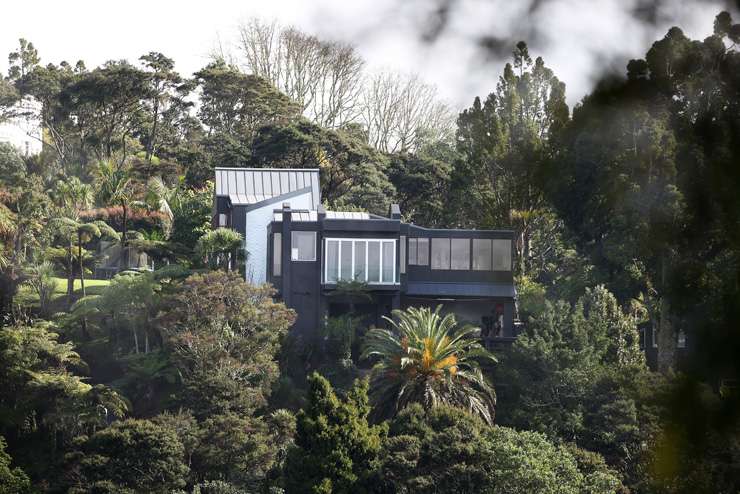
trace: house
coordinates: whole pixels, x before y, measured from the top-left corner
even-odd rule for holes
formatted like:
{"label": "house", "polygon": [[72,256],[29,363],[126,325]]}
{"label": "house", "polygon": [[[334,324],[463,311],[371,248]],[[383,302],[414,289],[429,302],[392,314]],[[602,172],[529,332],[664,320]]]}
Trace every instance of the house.
{"label": "house", "polygon": [[[383,325],[383,317],[395,309],[417,306],[435,307],[442,304],[445,312],[454,312],[458,320],[481,326],[484,337],[492,344],[511,342],[515,336],[515,291],[512,272],[513,232],[506,230],[429,229],[402,221],[401,210],[394,204],[387,217],[361,212],[326,211],[320,203],[319,170],[251,169],[217,168],[214,224],[236,229],[245,236],[246,277],[250,282],[271,282],[285,303],[297,312],[296,331],[308,333],[318,329],[327,317],[345,314],[351,305],[356,313],[362,314],[367,325]],[[349,281],[360,287],[363,296],[358,299],[347,288]]]}

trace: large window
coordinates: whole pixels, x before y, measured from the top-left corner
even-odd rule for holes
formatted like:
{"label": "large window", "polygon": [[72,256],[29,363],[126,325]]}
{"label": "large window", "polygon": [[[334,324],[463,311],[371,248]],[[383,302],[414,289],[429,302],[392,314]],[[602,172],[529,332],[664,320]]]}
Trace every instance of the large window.
{"label": "large window", "polygon": [[274,233],[273,236],[273,276],[281,276],[282,249],[282,237],[281,233]]}
{"label": "large window", "polygon": [[470,239],[461,239],[453,238],[451,241],[451,269],[456,270],[470,270]]}
{"label": "large window", "polygon": [[511,241],[508,239],[495,239],[492,241],[493,245],[493,267],[494,271],[511,271]]}
{"label": "large window", "polygon": [[326,283],[335,283],[340,280],[345,281],[355,280],[375,284],[389,284],[395,282],[396,272],[396,240],[337,239],[326,239],[324,278]]}
{"label": "large window", "polygon": [[473,270],[486,271],[490,271],[492,268],[492,239],[473,239]]}
{"label": "large window", "polygon": [[441,270],[450,270],[450,238],[432,238],[431,243],[431,268]]}
{"label": "large window", "polygon": [[291,239],[291,259],[294,261],[316,261],[316,232],[298,231],[293,231]]}
{"label": "large window", "polygon": [[408,238],[408,265],[416,265],[425,266],[429,265],[429,238]]}

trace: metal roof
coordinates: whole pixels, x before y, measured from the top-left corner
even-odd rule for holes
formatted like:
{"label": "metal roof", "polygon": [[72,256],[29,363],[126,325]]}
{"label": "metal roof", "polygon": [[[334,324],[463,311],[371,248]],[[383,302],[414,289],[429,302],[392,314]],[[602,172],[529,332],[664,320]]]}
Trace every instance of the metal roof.
{"label": "metal roof", "polygon": [[406,292],[408,295],[431,296],[460,296],[514,298],[516,293],[513,283],[461,283],[439,282],[408,282]]}
{"label": "metal roof", "polygon": [[287,169],[265,168],[229,168],[217,167],[215,171],[216,195],[229,197],[233,205],[249,205],[277,198],[284,195],[305,190],[311,192],[313,210],[321,203],[318,169]]}
{"label": "metal roof", "polygon": [[[326,219],[343,219],[366,220],[372,219],[369,213],[361,212],[328,211],[326,211]],[[309,210],[296,211],[294,209],[291,213],[291,221],[295,222],[306,221],[310,221],[314,222],[318,220],[318,215],[316,210],[307,211]],[[274,212],[273,221],[282,221],[282,212]]]}

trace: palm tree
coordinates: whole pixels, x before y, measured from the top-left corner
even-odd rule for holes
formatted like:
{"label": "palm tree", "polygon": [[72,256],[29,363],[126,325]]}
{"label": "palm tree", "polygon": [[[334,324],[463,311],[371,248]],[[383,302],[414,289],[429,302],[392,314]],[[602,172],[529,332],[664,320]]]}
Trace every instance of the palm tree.
{"label": "palm tree", "polygon": [[496,362],[496,358],[480,344],[477,337],[481,330],[470,325],[458,326],[453,314],[441,315],[441,304],[433,312],[428,308],[409,308],[404,311],[393,311],[394,319],[386,318],[393,330],[373,328],[367,333],[363,358],[379,358],[371,373],[371,390],[378,414],[385,417],[391,416],[412,403],[419,403],[427,409],[442,405],[461,407],[479,416],[489,423],[493,422],[495,402],[495,392],[482,373],[480,366],[481,361]]}
{"label": "palm tree", "polygon": [[226,228],[218,228],[202,235],[199,239],[196,245],[196,253],[203,257],[217,269],[223,266],[228,272],[234,269],[232,257],[236,257],[236,253],[241,249],[243,239],[241,234],[233,230]]}
{"label": "palm tree", "polygon": [[92,187],[88,184],[82,183],[78,177],[71,177],[64,180],[59,180],[54,187],[51,193],[55,204],[59,209],[63,216],[77,220],[81,211],[87,208],[92,204],[93,196]]}
{"label": "palm tree", "polygon": [[98,220],[88,223],[77,223],[76,231],[77,237],[78,256],[81,287],[82,297],[86,296],[84,273],[82,244],[97,238],[106,237],[113,240],[119,240],[120,236],[114,229],[102,220]]}
{"label": "palm tree", "polygon": [[[103,236],[113,239],[118,239],[118,234],[111,227],[101,220],[85,223],[66,217],[59,217],[49,220],[47,226],[55,235],[63,241],[65,257],[63,263],[67,278],[67,303],[71,306],[74,287],[74,255],[75,240],[77,244],[76,252],[83,296],[85,296],[84,275],[84,264],[85,256],[83,250],[83,243],[88,242],[95,238]],[[53,253],[53,249],[49,249],[49,254]]]}
{"label": "palm tree", "polygon": [[128,240],[128,216],[131,208],[144,206],[143,202],[137,200],[137,192],[136,184],[129,168],[116,164],[111,160],[99,162],[97,171],[98,201],[105,204],[113,204],[120,205],[122,209],[122,229],[120,237],[121,245],[121,255],[119,259],[119,268],[125,269],[129,267]]}

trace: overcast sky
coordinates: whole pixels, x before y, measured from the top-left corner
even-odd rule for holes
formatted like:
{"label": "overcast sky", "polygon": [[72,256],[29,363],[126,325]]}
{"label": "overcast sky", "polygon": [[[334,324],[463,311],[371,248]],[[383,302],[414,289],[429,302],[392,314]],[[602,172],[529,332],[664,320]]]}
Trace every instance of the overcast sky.
{"label": "overcast sky", "polygon": [[4,2],[0,19],[0,71],[7,72],[6,54],[16,47],[18,38],[24,37],[35,44],[44,63],[83,59],[90,68],[112,58],[133,60],[150,51],[159,51],[175,59],[179,72],[188,76],[208,62],[208,54],[220,40],[227,47],[235,38],[235,29],[241,19],[256,16],[295,26],[324,38],[353,42],[372,68],[386,68],[417,73],[438,87],[439,93],[457,109],[469,105],[475,95],[484,96],[492,91],[509,52],[519,38],[528,42],[532,56],[541,55],[567,85],[568,99],[572,106],[587,92],[601,73],[623,69],[628,59],[643,56],[651,42],[662,37],[670,26],[679,25],[689,37],[702,39],[711,33],[714,15],[731,4],[726,0],[348,0],[291,0],[249,1],[212,0],[202,1],[126,0],[109,1],[55,0],[46,1],[14,0]]}

